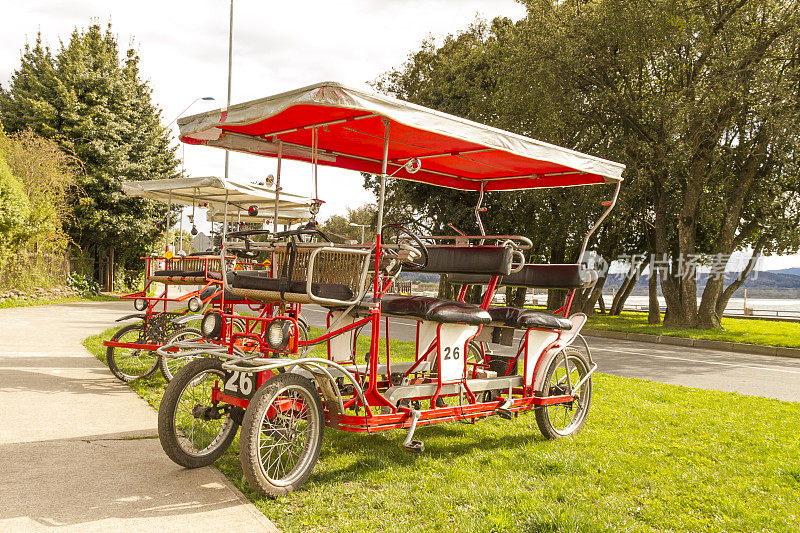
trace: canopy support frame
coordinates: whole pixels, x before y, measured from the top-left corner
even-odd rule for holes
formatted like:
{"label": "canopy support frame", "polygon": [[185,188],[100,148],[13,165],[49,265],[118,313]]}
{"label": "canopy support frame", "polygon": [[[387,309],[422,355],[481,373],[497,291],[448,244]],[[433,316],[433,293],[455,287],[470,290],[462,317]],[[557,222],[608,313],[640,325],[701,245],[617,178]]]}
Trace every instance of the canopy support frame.
{"label": "canopy support frame", "polygon": [[609,214],[614,207],[617,201],[621,187],[622,181],[617,181],[615,189],[611,200],[604,211],[599,218],[591,228],[584,238],[578,258],[578,262],[581,262],[588,246],[589,239]]}

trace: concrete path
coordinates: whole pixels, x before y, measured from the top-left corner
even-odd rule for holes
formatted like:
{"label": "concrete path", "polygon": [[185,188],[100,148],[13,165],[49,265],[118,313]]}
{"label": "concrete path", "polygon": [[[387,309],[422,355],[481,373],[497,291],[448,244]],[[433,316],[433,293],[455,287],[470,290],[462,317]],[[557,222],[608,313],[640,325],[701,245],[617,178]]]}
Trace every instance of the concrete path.
{"label": "concrete path", "polygon": [[277,531],[276,527],[213,467],[189,470],[172,463],[164,453],[157,438],[157,413],[126,385],[114,379],[106,367],[81,346],[82,339],[110,327],[116,317],[133,312],[130,302],[90,302],[0,310],[0,517],[0,531],[159,531]]}
{"label": "concrete path", "polygon": [[[800,359],[730,352],[714,350],[593,337],[586,337],[597,365],[599,372],[697,388],[732,392],[796,402],[800,402]],[[392,317],[390,321],[390,331],[392,338],[411,341],[415,339],[415,321]],[[325,328],[326,310],[317,306],[303,306],[303,314],[312,326]],[[500,353],[508,353],[512,348],[492,345],[492,349]],[[521,334],[517,332],[514,350]]]}

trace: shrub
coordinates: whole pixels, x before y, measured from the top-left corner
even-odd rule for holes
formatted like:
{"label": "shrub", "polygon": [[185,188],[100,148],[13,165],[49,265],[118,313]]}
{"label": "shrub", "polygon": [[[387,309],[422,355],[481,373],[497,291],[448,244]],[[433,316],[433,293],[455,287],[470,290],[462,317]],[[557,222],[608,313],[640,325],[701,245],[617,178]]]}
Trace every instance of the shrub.
{"label": "shrub", "polygon": [[82,296],[98,295],[100,291],[100,286],[93,278],[85,275],[73,272],[67,276],[67,285],[72,289],[79,293]]}

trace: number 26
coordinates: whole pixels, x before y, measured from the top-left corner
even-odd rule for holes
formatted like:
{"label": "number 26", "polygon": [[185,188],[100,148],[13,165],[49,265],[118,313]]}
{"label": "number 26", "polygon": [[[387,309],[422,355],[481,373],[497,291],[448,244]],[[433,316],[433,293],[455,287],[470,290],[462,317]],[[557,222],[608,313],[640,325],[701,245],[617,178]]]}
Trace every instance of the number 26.
{"label": "number 26", "polygon": [[447,360],[451,359],[452,354],[452,359],[456,360],[459,359],[460,355],[459,347],[457,346],[452,348],[450,347],[445,347],[443,351],[444,355],[443,360]]}

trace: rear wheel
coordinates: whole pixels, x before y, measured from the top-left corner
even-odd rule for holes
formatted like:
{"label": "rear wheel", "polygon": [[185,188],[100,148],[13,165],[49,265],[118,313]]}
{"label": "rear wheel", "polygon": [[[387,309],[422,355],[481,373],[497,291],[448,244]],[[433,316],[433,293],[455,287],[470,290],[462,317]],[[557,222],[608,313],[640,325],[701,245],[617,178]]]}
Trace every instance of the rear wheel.
{"label": "rear wheel", "polygon": [[[113,375],[125,383],[141,378],[151,376],[158,368],[159,358],[154,351],[141,349],[109,346],[106,353],[107,364]],[[140,323],[124,326],[114,334],[111,340],[119,343],[138,344],[147,343],[144,325]]]}
{"label": "rear wheel", "polygon": [[214,404],[211,400],[212,390],[218,382],[222,383],[224,375],[221,360],[213,358],[198,358],[185,365],[175,376],[165,390],[158,413],[158,432],[162,447],[166,453],[175,463],[188,468],[195,468],[210,465],[223,454],[235,437],[242,414],[241,408],[224,404]]}
{"label": "rear wheel", "polygon": [[536,396],[550,396],[571,394],[575,399],[570,403],[540,406],[536,407],[535,414],[537,424],[543,435],[549,439],[563,438],[577,433],[583,426],[588,416],[592,395],[592,379],[590,375],[576,390],[575,386],[589,373],[589,364],[587,358],[580,352],[573,348],[566,348],[552,359],[545,370],[545,379],[540,390],[536,391]]}
{"label": "rear wheel", "polygon": [[[177,372],[189,362],[198,356],[189,356],[187,357],[160,357],[159,362],[162,374],[167,382],[171,381]],[[179,330],[166,339],[163,345],[167,345],[177,341],[188,341],[196,339],[203,340],[203,335],[199,329],[191,328],[184,328]]]}
{"label": "rear wheel", "polygon": [[318,459],[322,442],[324,428],[322,403],[313,382],[306,378],[293,374],[283,373],[271,378],[257,391],[245,414],[240,439],[240,460],[245,477],[253,487],[271,497],[275,497],[290,493],[300,487],[310,475]]}

